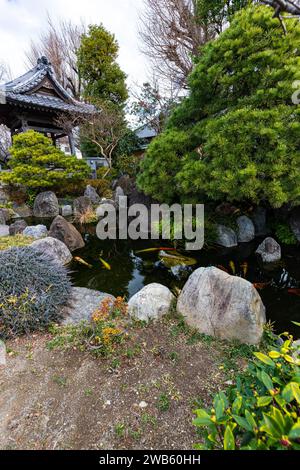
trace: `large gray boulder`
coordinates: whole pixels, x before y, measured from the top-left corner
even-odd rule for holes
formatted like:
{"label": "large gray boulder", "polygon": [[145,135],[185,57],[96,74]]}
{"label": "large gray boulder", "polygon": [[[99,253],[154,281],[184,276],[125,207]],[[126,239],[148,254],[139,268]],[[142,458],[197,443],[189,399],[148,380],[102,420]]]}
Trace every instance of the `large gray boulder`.
{"label": "large gray boulder", "polygon": [[244,243],[252,241],[255,237],[255,228],[253,223],[251,219],[246,216],[241,216],[237,218],[238,232],[238,242],[240,243]]}
{"label": "large gray boulder", "polygon": [[256,251],[256,254],[259,255],[264,263],[272,263],[277,262],[281,260],[281,248],[279,244],[272,238],[268,237],[260,244]]}
{"label": "large gray boulder", "polygon": [[294,209],[291,216],[290,221],[290,226],[295,236],[300,243],[300,207],[299,207],[295,209]]}
{"label": "large gray boulder", "polygon": [[189,278],[178,298],[177,309],[178,313],[184,316],[188,325],[205,334],[223,339],[232,340],[237,340],[243,343],[254,344],[258,344],[262,338],[263,332],[263,327],[266,321],[265,308],[258,293],[251,283],[239,277],[232,276],[217,268],[213,267],[197,269]]}
{"label": "large gray boulder", "polygon": [[128,312],[131,317],[143,321],[158,320],[169,312],[175,297],[167,287],[157,283],[153,283],[146,286],[131,298],[128,303]]}
{"label": "large gray boulder", "polygon": [[46,238],[34,241],[30,246],[39,252],[47,254],[53,260],[60,264],[65,265],[72,261],[72,255],[70,251],[66,245],[58,239],[50,237],[46,237]]}
{"label": "large gray boulder", "polygon": [[0,224],[0,237],[4,237],[9,235],[9,226],[8,226],[4,224]]}
{"label": "large gray boulder", "polygon": [[64,243],[68,247],[71,252],[84,247],[85,245],[83,238],[79,232],[74,226],[61,216],[57,216],[53,221],[50,228],[49,232],[49,236],[57,239]]}
{"label": "large gray boulder", "polygon": [[220,245],[221,246],[228,248],[234,247],[238,245],[237,236],[234,230],[229,227],[219,224],[217,226],[217,238],[216,243]]}
{"label": "large gray boulder", "polygon": [[37,239],[47,237],[48,233],[47,227],[44,225],[38,224],[40,225],[34,226],[28,226],[24,229],[23,234],[23,235]]}
{"label": "large gray boulder", "polygon": [[84,195],[84,196],[89,198],[92,204],[96,204],[95,205],[99,203],[101,199],[97,192],[95,188],[90,185],[89,184],[86,188]]}
{"label": "large gray boulder", "polygon": [[59,205],[58,200],[54,192],[50,191],[46,191],[41,193],[36,196],[34,203],[33,212],[35,217],[42,218],[51,218],[57,216],[59,213]]}
{"label": "large gray boulder", "polygon": [[64,307],[62,312],[64,319],[62,324],[77,324],[83,321],[90,321],[93,313],[99,308],[100,308],[103,301],[108,298],[113,301],[116,299],[112,295],[89,289],[77,287],[72,288],[71,296],[69,300],[68,305]]}
{"label": "large gray boulder", "polygon": [[12,218],[16,219],[17,218],[25,218],[32,217],[33,213],[32,209],[28,206],[25,204],[21,204],[23,205],[18,205],[14,206],[14,214]]}
{"label": "large gray boulder", "polygon": [[22,234],[27,226],[27,222],[22,219],[17,219],[16,221],[12,223],[9,227],[9,234],[12,236],[19,234]]}
{"label": "large gray boulder", "polygon": [[83,196],[76,198],[73,203],[75,216],[84,214],[88,211],[93,209],[91,201],[88,197],[84,196]]}

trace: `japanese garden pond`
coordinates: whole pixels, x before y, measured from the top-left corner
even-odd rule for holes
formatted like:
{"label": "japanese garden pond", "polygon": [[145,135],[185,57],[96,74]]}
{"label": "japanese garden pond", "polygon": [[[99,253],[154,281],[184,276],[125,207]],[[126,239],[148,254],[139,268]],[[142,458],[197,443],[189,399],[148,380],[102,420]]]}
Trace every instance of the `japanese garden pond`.
{"label": "japanese garden pond", "polygon": [[[102,241],[92,234],[85,233],[86,247],[76,252],[75,256],[84,260],[90,267],[84,265],[74,260],[70,265],[72,280],[76,286],[98,290],[129,299],[145,285],[155,282],[168,286],[175,294],[182,288],[190,274],[199,267],[216,266],[227,271],[231,274],[243,277],[256,286],[266,307],[267,319],[275,323],[274,327],[277,332],[289,331],[300,338],[299,329],[291,321],[300,321],[300,296],[295,294],[300,287],[300,250],[296,247],[283,247],[282,251],[283,255],[280,263],[273,266],[262,265],[255,255],[255,251],[258,245],[262,240],[256,240],[252,243],[240,244],[238,248],[229,250],[216,247],[190,252],[182,252],[183,255],[194,258],[196,262],[193,266],[174,266],[166,265],[160,255],[160,251],[145,251],[152,248],[172,247],[164,241],[149,241],[145,240],[131,241]],[[110,269],[105,268],[100,260],[100,256],[108,264]]]}
{"label": "japanese garden pond", "polygon": [[[172,245],[165,241],[137,240],[119,240],[115,241],[111,240],[101,241],[95,236],[95,225],[77,227],[81,232],[86,244],[84,248],[73,253],[74,258],[69,267],[72,280],[75,287],[84,287],[108,293],[117,296],[123,296],[128,300],[145,285],[155,282],[162,284],[170,288],[177,295],[189,276],[194,270],[200,267],[217,266],[231,274],[243,277],[256,286],[266,308],[267,319],[273,322],[276,333],[290,331],[296,338],[300,337],[300,328],[293,324],[293,321],[300,322],[300,289],[300,271],[300,252],[299,247],[282,246],[282,260],[274,265],[263,265],[255,254],[256,249],[263,239],[256,239],[250,243],[240,244],[237,248],[227,249],[215,246],[205,248],[200,251],[185,252],[179,249],[183,256],[193,258],[196,262],[191,266],[171,266],[164,262],[160,255],[160,250],[148,250],[155,248],[172,248]],[[27,221],[30,225],[44,224],[50,225],[52,220],[31,219]],[[86,264],[76,261],[75,257],[83,260]],[[100,258],[109,265],[106,269]]]}

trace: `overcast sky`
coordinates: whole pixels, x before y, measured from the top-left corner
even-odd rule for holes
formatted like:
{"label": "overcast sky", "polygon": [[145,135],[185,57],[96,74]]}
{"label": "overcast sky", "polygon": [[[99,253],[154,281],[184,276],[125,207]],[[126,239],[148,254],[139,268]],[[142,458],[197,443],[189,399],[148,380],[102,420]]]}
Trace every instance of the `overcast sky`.
{"label": "overcast sky", "polygon": [[115,34],[120,46],[119,63],[128,76],[128,81],[130,85],[135,82],[143,83],[149,73],[149,67],[145,58],[139,50],[137,29],[138,25],[138,18],[143,6],[143,0],[0,0],[0,60],[9,64],[14,78],[27,70],[25,52],[28,48],[31,40],[37,38],[46,25],[47,12],[53,18],[60,18],[69,19],[80,24],[81,19],[88,24],[95,23],[103,23],[107,29]]}

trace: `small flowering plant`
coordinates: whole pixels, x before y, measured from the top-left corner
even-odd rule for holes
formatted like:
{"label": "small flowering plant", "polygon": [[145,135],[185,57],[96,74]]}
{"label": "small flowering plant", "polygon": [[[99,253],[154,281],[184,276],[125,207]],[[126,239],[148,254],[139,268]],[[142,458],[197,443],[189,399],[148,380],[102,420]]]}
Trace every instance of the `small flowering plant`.
{"label": "small flowering plant", "polygon": [[208,410],[200,409],[195,411],[196,417],[193,423],[198,428],[204,428],[204,438],[205,444],[197,444],[196,449],[253,450],[300,450],[300,347],[293,346],[293,338],[284,332],[286,340],[280,348],[272,350],[265,354],[258,352],[254,353],[255,359],[248,367],[247,372],[238,377],[235,385],[226,393],[220,392],[215,396],[212,409]]}
{"label": "small flowering plant", "polygon": [[115,300],[108,297],[102,302],[100,307],[92,314],[91,328],[92,333],[89,339],[89,348],[101,355],[107,355],[113,351],[116,345],[124,339],[126,318],[127,314],[127,305],[122,297],[117,297]]}
{"label": "small flowering plant", "polygon": [[66,326],[52,325],[50,332],[52,333],[53,337],[48,343],[48,348],[53,349],[57,348],[62,349],[67,349],[71,348],[83,351],[90,351],[96,356],[108,356],[113,353],[117,345],[124,341],[127,337],[126,326],[128,320],[127,315],[127,304],[121,296],[115,299],[107,297],[101,303],[99,307],[93,312],[90,322],[84,321],[79,324]]}

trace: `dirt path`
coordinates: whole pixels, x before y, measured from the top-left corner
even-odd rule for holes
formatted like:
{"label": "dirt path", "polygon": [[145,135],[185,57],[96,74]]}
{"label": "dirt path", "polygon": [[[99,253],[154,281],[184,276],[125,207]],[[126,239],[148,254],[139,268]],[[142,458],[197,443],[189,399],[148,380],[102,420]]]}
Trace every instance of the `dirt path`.
{"label": "dirt path", "polygon": [[50,352],[46,346],[49,335],[36,335],[9,342],[7,366],[5,370],[0,371],[0,449],[191,449],[197,438],[192,422],[192,412],[197,403],[208,404],[210,395],[219,388],[224,388],[225,373],[220,368],[222,355],[213,343],[201,342],[187,345],[187,338],[183,333],[177,334],[174,324],[159,324],[137,331],[139,349],[132,345],[122,355],[120,362],[109,359],[95,359],[89,354],[73,350],[66,352],[55,350]]}

